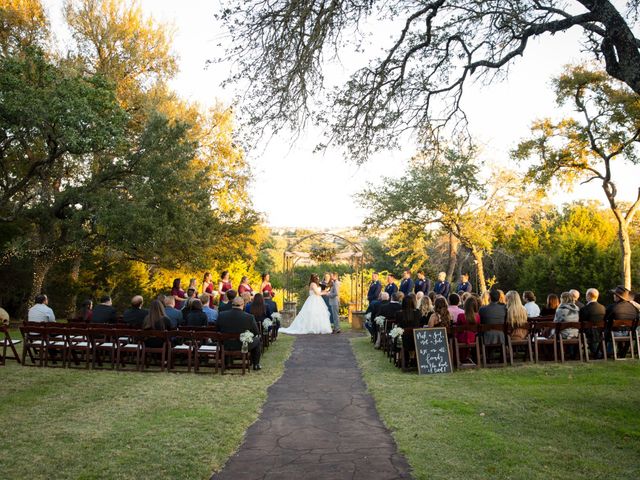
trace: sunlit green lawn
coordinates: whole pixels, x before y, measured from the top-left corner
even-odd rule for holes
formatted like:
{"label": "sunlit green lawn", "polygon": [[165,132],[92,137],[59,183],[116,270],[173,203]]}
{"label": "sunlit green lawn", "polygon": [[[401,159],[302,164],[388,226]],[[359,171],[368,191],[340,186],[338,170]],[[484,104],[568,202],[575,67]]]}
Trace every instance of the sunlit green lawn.
{"label": "sunlit green lawn", "polygon": [[207,479],[239,447],[246,429],[255,421],[266,398],[266,389],[282,374],[284,362],[290,352],[293,338],[282,334],[263,356],[262,372],[253,372],[243,377],[237,373],[227,375],[175,373],[134,373],[22,367],[11,361],[0,369],[0,417],[2,421],[0,465],[0,478],[13,479],[60,478],[146,478]]}
{"label": "sunlit green lawn", "polygon": [[381,352],[373,349],[367,338],[353,339],[353,346],[382,419],[392,431],[400,450],[411,464],[417,479],[457,478],[566,479],[640,479],[640,362],[536,366],[457,372],[451,375],[423,376],[401,372],[390,364]]}

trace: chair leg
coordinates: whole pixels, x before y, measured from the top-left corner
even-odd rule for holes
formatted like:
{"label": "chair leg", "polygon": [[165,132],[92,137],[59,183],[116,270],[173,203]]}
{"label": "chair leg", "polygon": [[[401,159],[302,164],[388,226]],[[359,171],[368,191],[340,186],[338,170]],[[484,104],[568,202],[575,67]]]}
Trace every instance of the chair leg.
{"label": "chair leg", "polygon": [[513,366],[514,365],[513,354],[513,347],[511,339],[508,335],[507,338],[507,346],[509,354],[509,362],[510,366]]}
{"label": "chair leg", "polygon": [[563,338],[561,335],[559,338],[560,353],[561,359],[561,363],[565,363],[564,346]]}
{"label": "chair leg", "polygon": [[485,369],[487,367],[487,363],[486,348],[484,341],[482,341],[482,364]]}

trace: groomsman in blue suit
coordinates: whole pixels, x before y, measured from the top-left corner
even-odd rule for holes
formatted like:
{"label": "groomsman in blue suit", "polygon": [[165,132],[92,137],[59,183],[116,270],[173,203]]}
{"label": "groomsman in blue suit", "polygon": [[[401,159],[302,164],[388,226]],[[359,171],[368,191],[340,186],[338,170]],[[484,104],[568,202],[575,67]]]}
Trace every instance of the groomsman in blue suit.
{"label": "groomsman in blue suit", "polygon": [[372,275],[372,280],[368,290],[367,297],[369,303],[373,302],[378,300],[382,289],[382,285],[379,279],[379,275],[376,271]]}
{"label": "groomsman in blue suit", "polygon": [[387,284],[384,290],[387,294],[388,293],[391,299],[392,295],[398,291],[398,288],[394,281],[396,279],[395,278],[394,274],[390,273],[387,276]]}
{"label": "groomsman in blue suit", "polygon": [[423,271],[419,271],[417,274],[417,279],[415,282],[414,293],[423,292],[426,296],[431,290],[431,282],[425,278],[425,275]]}
{"label": "groomsman in blue suit", "polygon": [[457,292],[460,296],[463,293],[468,292],[472,292],[472,286],[470,282],[469,283],[469,278],[468,274],[462,274],[460,278],[460,282],[458,284],[457,288]]}
{"label": "groomsman in blue suit", "polygon": [[403,273],[403,278],[400,287],[400,291],[406,296],[407,296],[414,291],[414,283],[411,277],[411,271],[407,269]]}

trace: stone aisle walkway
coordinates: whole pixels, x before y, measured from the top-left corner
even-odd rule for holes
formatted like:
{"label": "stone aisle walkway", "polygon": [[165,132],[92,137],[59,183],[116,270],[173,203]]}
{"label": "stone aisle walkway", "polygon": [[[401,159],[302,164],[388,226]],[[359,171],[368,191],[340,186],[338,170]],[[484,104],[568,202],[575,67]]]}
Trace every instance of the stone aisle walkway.
{"label": "stone aisle walkway", "polygon": [[396,444],[378,416],[373,399],[367,391],[346,334],[338,335],[305,335],[297,338],[283,376],[269,389],[268,398],[258,421],[249,428],[244,442],[237,454],[232,457],[221,472],[213,476],[213,480],[292,479],[370,479],[392,479],[411,478],[409,464],[397,451]]}

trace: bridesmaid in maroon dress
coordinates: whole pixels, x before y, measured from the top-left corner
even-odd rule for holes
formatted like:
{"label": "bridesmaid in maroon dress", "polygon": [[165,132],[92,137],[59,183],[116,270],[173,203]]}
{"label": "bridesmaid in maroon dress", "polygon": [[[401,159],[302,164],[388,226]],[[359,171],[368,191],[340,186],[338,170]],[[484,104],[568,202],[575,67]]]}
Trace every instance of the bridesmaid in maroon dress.
{"label": "bridesmaid in maroon dress", "polygon": [[219,281],[218,290],[221,294],[233,288],[231,283],[229,280],[229,272],[225,270],[225,271],[222,272],[221,276],[221,280]]}
{"label": "bridesmaid in maroon dress", "polygon": [[238,294],[242,295],[243,293],[247,292],[253,295],[253,290],[251,286],[249,285],[247,276],[243,276],[241,280],[241,282],[238,288]]}
{"label": "bridesmaid in maroon dress", "polygon": [[213,309],[214,303],[214,286],[212,280],[212,276],[210,272],[205,272],[203,280],[203,292],[209,294],[209,307]]}
{"label": "bridesmaid in maroon dress", "polygon": [[175,278],[173,284],[172,288],[171,293],[175,300],[175,308],[179,310],[181,309],[183,304],[186,297],[185,291],[181,289],[181,281],[179,278]]}
{"label": "bridesmaid in maroon dress", "polygon": [[268,292],[270,295],[272,299],[273,297],[273,290],[272,286],[270,282],[270,274],[265,272],[262,276],[262,282],[260,290],[260,293],[263,293]]}

